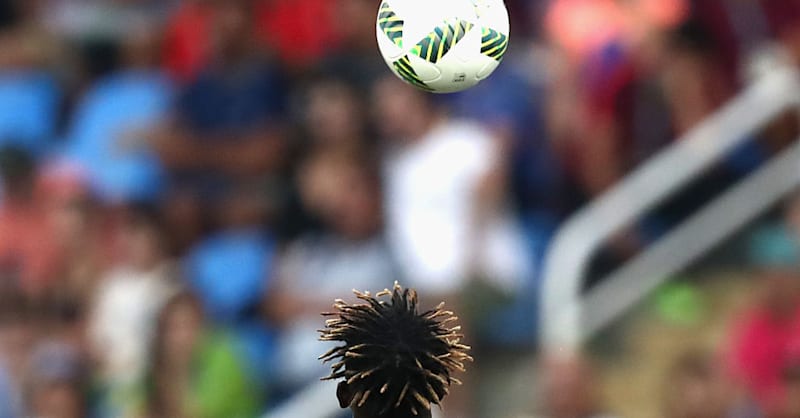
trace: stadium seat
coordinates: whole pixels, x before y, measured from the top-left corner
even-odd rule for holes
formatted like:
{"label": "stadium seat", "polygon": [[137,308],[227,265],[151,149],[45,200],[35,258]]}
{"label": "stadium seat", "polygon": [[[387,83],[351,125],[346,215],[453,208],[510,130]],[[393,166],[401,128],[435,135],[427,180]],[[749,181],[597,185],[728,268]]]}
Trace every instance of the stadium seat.
{"label": "stadium seat", "polygon": [[171,87],[165,78],[154,72],[129,72],[112,76],[97,83],[83,98],[78,105],[68,133],[66,152],[67,158],[80,164],[88,173],[94,190],[103,201],[146,201],[158,197],[163,186],[162,167],[143,136],[145,131],[165,115],[171,103]]}
{"label": "stadium seat", "polygon": [[1,71],[0,76],[0,146],[11,145],[22,147],[38,157],[49,151],[49,147],[56,131],[61,95],[55,80],[49,74],[42,72],[27,72]]}

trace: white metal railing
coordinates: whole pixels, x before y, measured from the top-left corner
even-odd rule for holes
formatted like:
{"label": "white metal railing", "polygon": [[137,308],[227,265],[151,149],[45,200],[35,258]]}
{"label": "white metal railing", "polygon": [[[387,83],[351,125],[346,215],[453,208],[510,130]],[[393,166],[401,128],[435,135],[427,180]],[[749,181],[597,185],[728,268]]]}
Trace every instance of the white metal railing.
{"label": "white metal railing", "polygon": [[604,278],[586,296],[580,293],[590,258],[603,243],[617,231],[638,219],[647,211],[696,178],[740,144],[748,140],[748,136],[791,107],[800,105],[800,80],[794,68],[785,67],[771,71],[697,127],[632,173],[565,223],[555,238],[545,261],[542,294],[541,328],[545,348],[551,350],[576,350],[583,341],[608,324],[666,279],[775,202],[797,184],[800,170],[800,145],[794,145],[750,177],[734,187],[672,231],[644,252]]}

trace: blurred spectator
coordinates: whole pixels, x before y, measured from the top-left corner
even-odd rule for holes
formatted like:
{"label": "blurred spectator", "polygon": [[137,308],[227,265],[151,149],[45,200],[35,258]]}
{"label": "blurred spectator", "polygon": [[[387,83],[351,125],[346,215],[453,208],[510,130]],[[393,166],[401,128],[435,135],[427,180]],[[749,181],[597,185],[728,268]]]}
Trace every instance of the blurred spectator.
{"label": "blurred spectator", "polygon": [[28,416],[47,418],[82,418],[87,416],[85,371],[78,353],[71,346],[56,342],[41,343],[34,350],[31,356],[31,370],[29,378],[28,409]]}
{"label": "blurred spectator", "polygon": [[377,52],[377,44],[375,36],[375,23],[377,8],[376,2],[369,0],[338,0],[331,2],[336,5],[333,11],[332,28],[339,38],[335,47],[326,49],[325,53],[318,65],[319,69],[348,81],[365,92],[386,72],[385,64],[381,56]]}
{"label": "blurred spectator", "polygon": [[80,169],[68,164],[55,163],[43,167],[40,182],[41,195],[46,209],[46,221],[52,224],[52,235],[48,241],[59,247],[61,262],[58,279],[49,290],[55,303],[79,307],[85,307],[92,298],[96,284],[102,272],[106,269],[113,258],[115,249],[113,244],[116,222],[112,212],[98,203],[90,193],[87,179]]}
{"label": "blurred spectator", "polygon": [[[316,0],[293,1],[289,0],[235,0],[248,7],[252,16],[255,36],[252,40],[258,43],[260,47],[273,52],[288,69],[302,71],[307,70],[317,62],[332,46],[336,45],[337,35],[332,26],[342,19],[337,7],[338,1]],[[191,81],[200,73],[203,66],[213,59],[213,37],[212,32],[219,6],[225,5],[226,1],[214,0],[184,0],[170,18],[167,27],[166,53],[165,57],[167,68],[179,81]],[[374,16],[369,19],[374,23]]]}
{"label": "blurred spectator", "polygon": [[531,49],[526,53],[511,54],[503,60],[503,64],[495,71],[494,76],[483,81],[478,85],[457,95],[451,106],[456,115],[480,121],[485,124],[507,149],[509,161],[509,184],[516,204],[522,216],[527,219],[534,218],[541,222],[555,222],[556,218],[565,214],[566,210],[563,200],[562,182],[563,172],[546,127],[546,84],[549,79],[547,54],[542,47],[534,42],[525,43],[521,39],[516,46]]}
{"label": "blurred spectator", "polygon": [[[538,304],[538,271],[545,255],[548,243],[559,221],[572,210],[565,198],[563,177],[564,173],[552,140],[546,128],[546,84],[550,79],[547,67],[547,52],[535,41],[516,38],[515,49],[505,57],[502,64],[491,77],[472,88],[454,96],[455,100],[448,102],[454,115],[481,122],[496,136],[508,159],[508,178],[504,181],[515,213],[519,219],[518,227],[525,238],[527,256],[534,268],[534,272],[528,275],[515,293],[503,301],[496,314],[481,312],[482,331],[488,342],[506,347],[535,345]],[[496,323],[507,323],[508,327],[495,327]]]}
{"label": "blurred spectator", "polygon": [[792,51],[797,52],[797,24],[800,20],[800,6],[795,0],[763,0],[745,1],[723,0],[709,0],[693,3],[693,13],[713,35],[728,72],[737,73],[748,56],[760,49],[771,39],[781,41]]}
{"label": "blurred spectator", "polygon": [[150,376],[147,382],[147,417],[204,418],[255,417],[261,411],[263,395],[248,377],[246,367],[226,331],[212,329],[205,321],[199,301],[188,293],[182,293],[172,297],[160,313],[155,336]]}
{"label": "blurred spectator", "polygon": [[385,162],[387,230],[389,241],[408,284],[429,295],[458,292],[470,278],[483,276],[506,290],[514,289],[530,271],[526,250],[518,231],[503,210],[506,198],[503,181],[506,168],[503,153],[495,139],[479,126],[469,121],[450,119],[428,96],[404,84],[391,75],[377,82],[372,97],[381,134],[388,141]]}
{"label": "blurred spectator", "polygon": [[66,151],[67,157],[81,165],[88,175],[92,188],[101,200],[111,203],[159,199],[164,183],[162,168],[154,152],[143,138],[148,130],[165,118],[171,102],[171,86],[159,69],[160,31],[152,22],[133,27],[122,40],[122,67],[117,71],[95,82],[84,95],[74,110],[67,137]]}
{"label": "blurred spectator", "polygon": [[306,132],[307,151],[317,148],[343,149],[356,151],[374,144],[369,143],[366,115],[367,109],[361,94],[353,85],[346,81],[334,78],[320,78],[310,84],[306,92],[302,124]]}
{"label": "blurred spectator", "polygon": [[667,57],[661,78],[662,87],[672,116],[672,122],[675,135],[682,135],[709,115],[733,94],[735,80],[725,76],[722,63],[711,33],[696,21],[688,21],[669,34],[665,55]]}
{"label": "blurred spectator", "polygon": [[0,211],[0,276],[2,280],[0,286],[4,289],[18,289],[30,297],[42,297],[60,273],[61,261],[58,244],[52,237],[54,230],[47,216],[46,208],[36,191],[37,169],[30,154],[20,148],[3,148],[0,152],[0,179],[4,196]]}
{"label": "blurred spectator", "polygon": [[541,415],[544,418],[608,418],[613,417],[603,411],[601,397],[601,389],[596,379],[595,372],[588,361],[578,356],[569,356],[565,357],[550,357],[545,360],[543,373],[544,385],[541,397],[544,410]]}
{"label": "blurred spectator", "polygon": [[668,372],[663,385],[663,418],[755,418],[760,417],[755,410],[748,411],[746,407],[734,408],[735,396],[735,388],[727,378],[722,364],[714,359],[710,354],[700,351],[689,351],[678,357]]}
{"label": "blurred spectator", "polygon": [[[800,240],[794,229],[771,226],[763,229],[754,236],[751,251],[752,264],[758,267],[759,288],[752,306],[737,319],[731,332],[730,349],[731,367],[735,377],[751,392],[768,417],[777,416],[787,401],[787,389],[782,379],[788,368],[800,360],[800,274],[797,269],[800,264]],[[800,212],[800,199],[796,194],[788,203],[785,217],[790,228],[794,228]]]}
{"label": "blurred spectator", "polygon": [[294,239],[299,234],[319,228],[318,221],[311,212],[309,206],[302,201],[299,188],[303,161],[309,159],[309,154],[319,150],[367,153],[374,157],[372,153],[376,146],[369,131],[366,104],[360,91],[351,83],[336,76],[322,75],[313,78],[302,86],[295,117],[299,123],[297,131],[300,139],[292,143],[286,186],[288,190],[286,199],[279,214],[281,221],[275,228],[281,239]]}
{"label": "blurred spectator", "polygon": [[382,232],[381,192],[378,170],[370,160],[350,151],[324,149],[311,154],[301,170],[301,191],[307,206],[322,220],[323,231],[319,233],[308,233],[291,243],[280,258],[274,285],[270,290],[267,309],[272,319],[281,326],[278,360],[280,377],[285,385],[292,387],[307,383],[324,374],[325,368],[320,364],[306,361],[327,351],[326,344],[316,341],[320,313],[328,310],[333,299],[346,297],[352,289],[376,291],[388,287],[397,276],[395,266]]}
{"label": "blurred spectator", "polygon": [[34,333],[31,317],[30,307],[24,296],[18,293],[3,292],[0,296],[0,417],[7,418],[23,418],[24,414],[24,397],[23,389],[28,363],[27,356],[33,343]]}
{"label": "blurred spectator", "polygon": [[227,327],[242,356],[240,360],[247,365],[246,371],[262,386],[272,384],[272,364],[274,345],[272,332],[263,322],[260,312],[263,298],[269,295],[269,273],[273,268],[275,244],[272,234],[265,233],[262,228],[265,209],[258,193],[246,189],[237,191],[221,213],[224,228],[202,239],[189,250],[182,261],[184,274],[190,287],[196,292],[211,321]]}
{"label": "blurred spectator", "polygon": [[232,189],[236,194],[241,187],[268,189],[270,183],[274,181],[283,159],[284,138],[281,119],[284,115],[285,86],[275,64],[261,55],[255,42],[254,11],[252,2],[245,0],[213,2],[213,19],[210,29],[213,38],[211,60],[196,79],[185,88],[178,99],[173,120],[166,124],[154,137],[156,147],[169,172],[171,186],[167,216],[177,235],[186,236],[185,242],[196,238],[199,233],[196,229],[197,223],[210,222],[211,212],[225,205]]}
{"label": "blurred spectator", "polygon": [[202,68],[207,62],[211,45],[209,41],[210,29],[214,11],[213,0],[187,0],[179,2],[181,3],[169,19],[166,27],[164,57],[164,64],[166,68],[175,79],[182,82],[192,82]]}
{"label": "blurred spectator", "polygon": [[787,392],[786,397],[786,401],[782,408],[780,418],[786,418],[800,416],[800,366],[800,361],[796,361],[794,365],[790,366],[784,373],[782,377]]}
{"label": "blurred spectator", "polygon": [[146,368],[157,315],[162,306],[175,290],[174,270],[166,257],[167,248],[162,225],[155,208],[136,206],[129,209],[119,233],[122,247],[119,261],[100,279],[91,313],[88,335],[98,367],[97,375],[104,388],[106,414],[117,416],[127,416],[125,412],[135,406],[137,385],[141,380]]}
{"label": "blurred spectator", "polygon": [[257,0],[258,37],[275,52],[284,64],[291,68],[302,70],[308,68],[315,63],[337,44],[337,33],[334,29],[337,22],[343,22],[347,16],[343,15],[340,6],[341,0],[306,0],[302,1],[288,0]]}

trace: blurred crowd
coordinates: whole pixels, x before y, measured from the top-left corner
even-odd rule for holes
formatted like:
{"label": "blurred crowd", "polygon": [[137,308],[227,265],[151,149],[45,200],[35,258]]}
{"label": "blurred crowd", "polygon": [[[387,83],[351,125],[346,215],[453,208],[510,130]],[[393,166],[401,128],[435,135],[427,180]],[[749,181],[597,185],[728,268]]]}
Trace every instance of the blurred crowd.
{"label": "blurred crowd", "polygon": [[[443,96],[423,94],[394,78],[379,55],[375,40],[376,0],[2,0],[0,9],[0,418],[42,417],[229,418],[259,416],[326,372],[316,359],[326,348],[315,340],[323,312],[353,289],[380,290],[397,280],[418,290],[429,303],[445,299],[463,313],[479,359],[499,350],[535,350],[536,299],[542,254],[559,223],[663,147],[695,126],[775,61],[800,61],[800,4],[795,0],[507,0],[512,22],[512,46],[496,75],[465,93]],[[710,401],[728,380],[705,355],[690,355],[676,366],[667,395],[666,418],[797,417],[800,382],[798,207],[754,238],[754,257],[765,262],[764,301],[735,331],[732,360],[726,364],[750,395],[738,416]],[[594,262],[595,273],[610,270],[719,191],[798,138],[797,114],[786,113],[690,188],[611,241]],[[598,412],[588,364],[560,359],[545,364],[548,418],[587,418]],[[469,394],[455,395],[447,414],[470,418]],[[464,392],[481,386],[467,377]]]}

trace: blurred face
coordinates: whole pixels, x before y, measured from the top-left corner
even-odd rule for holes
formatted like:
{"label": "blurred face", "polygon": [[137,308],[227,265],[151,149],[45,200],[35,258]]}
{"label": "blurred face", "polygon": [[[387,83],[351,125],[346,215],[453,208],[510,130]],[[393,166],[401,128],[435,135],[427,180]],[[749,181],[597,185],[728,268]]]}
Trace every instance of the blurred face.
{"label": "blurred face", "polygon": [[800,417],[800,379],[795,379],[787,383],[787,394],[784,408],[786,417]]}
{"label": "blurred face", "polygon": [[355,240],[370,237],[380,228],[381,218],[381,205],[378,185],[363,168],[355,166],[358,161],[339,160],[335,158],[315,160],[306,167],[301,186],[304,205],[337,233],[343,237]]}
{"label": "blurred face", "polygon": [[591,372],[587,365],[579,360],[571,359],[567,360],[556,360],[547,365],[547,375],[545,387],[544,400],[547,410],[547,414],[553,418],[582,418],[594,412],[596,400],[596,390]]}
{"label": "blurred face", "polygon": [[250,39],[252,31],[252,12],[249,0],[216,0],[215,18],[213,24],[214,45],[220,58],[230,58],[240,54],[246,47]]}
{"label": "blurred face", "polygon": [[174,362],[178,364],[184,364],[188,362],[191,357],[201,331],[202,323],[202,318],[201,313],[196,306],[190,303],[181,303],[172,307],[167,315],[164,332],[165,352],[167,364]]}
{"label": "blurred face", "polygon": [[64,202],[60,202],[50,207],[50,215],[53,222],[56,238],[61,243],[72,249],[79,242],[84,242],[91,224],[90,217],[91,210],[87,204],[79,199],[71,199]]}
{"label": "blurred face", "polygon": [[413,140],[415,136],[423,133],[430,116],[431,108],[426,101],[422,93],[417,91],[412,87],[405,84],[394,76],[387,76],[380,80],[373,86],[372,101],[372,108],[375,112],[374,116],[381,134],[385,138],[407,140]]}
{"label": "blurred face", "polygon": [[800,278],[797,273],[792,271],[779,269],[764,271],[760,277],[762,289],[762,305],[768,309],[778,317],[782,317],[794,314],[800,303]]}
{"label": "blurred face", "polygon": [[262,224],[266,222],[269,215],[269,205],[261,190],[255,190],[247,188],[243,188],[232,193],[220,202],[219,213],[219,222],[226,227],[247,227]]}
{"label": "blurred face", "polygon": [[152,68],[158,66],[160,59],[160,34],[157,27],[150,25],[141,25],[129,33],[123,41],[123,52],[126,65],[133,68]]}
{"label": "blurred face", "polygon": [[123,242],[123,250],[128,261],[135,269],[148,270],[155,267],[160,261],[162,251],[159,231],[155,230],[153,226],[147,225],[133,225],[124,229],[122,238]]}
{"label": "blurred face", "polygon": [[332,83],[323,83],[311,89],[309,96],[308,119],[308,125],[313,139],[318,142],[340,142],[358,140],[362,133],[361,129],[365,122],[362,116],[362,110],[354,91],[344,84]]}
{"label": "blurred face", "polygon": [[727,411],[726,406],[727,402],[726,391],[722,381],[715,377],[704,378],[695,376],[686,376],[673,383],[673,391],[668,402],[668,418],[723,418]]}
{"label": "blurred face", "polygon": [[344,173],[341,177],[338,196],[334,201],[325,215],[326,220],[341,234],[352,239],[366,238],[372,235],[379,227],[380,219],[380,203],[377,188],[358,167],[353,167],[349,169],[343,169]]}
{"label": "blurred face", "polygon": [[19,319],[9,319],[6,323],[0,324],[0,354],[4,359],[5,365],[11,369],[14,374],[22,372],[27,363],[28,353],[33,342],[34,332],[32,324],[27,321]]}
{"label": "blurred face", "polygon": [[33,401],[33,416],[40,418],[80,418],[84,417],[83,410],[83,400],[79,389],[68,383],[55,383],[42,388],[37,389]]}

